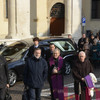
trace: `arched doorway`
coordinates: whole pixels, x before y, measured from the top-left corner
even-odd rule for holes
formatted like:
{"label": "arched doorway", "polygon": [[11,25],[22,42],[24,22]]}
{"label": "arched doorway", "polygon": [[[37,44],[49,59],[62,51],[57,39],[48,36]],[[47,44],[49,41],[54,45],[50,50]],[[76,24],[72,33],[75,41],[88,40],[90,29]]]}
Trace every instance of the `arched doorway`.
{"label": "arched doorway", "polygon": [[65,9],[64,4],[60,3],[56,3],[52,8],[50,14],[51,19],[50,20],[50,34],[53,36],[61,36],[64,32],[64,21]]}

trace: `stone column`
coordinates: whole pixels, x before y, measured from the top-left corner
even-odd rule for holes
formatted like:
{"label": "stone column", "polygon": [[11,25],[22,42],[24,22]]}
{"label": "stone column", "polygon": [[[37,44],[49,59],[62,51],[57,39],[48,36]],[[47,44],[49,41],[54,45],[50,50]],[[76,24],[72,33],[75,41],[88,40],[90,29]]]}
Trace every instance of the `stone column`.
{"label": "stone column", "polygon": [[47,34],[48,29],[47,28],[47,0],[37,0],[37,36],[46,36]]}
{"label": "stone column", "polygon": [[72,28],[71,30],[72,26],[71,23],[72,25],[72,11],[71,13],[72,9],[72,0],[66,0],[64,1],[65,3],[65,29],[64,33],[67,34],[72,34]]}
{"label": "stone column", "polygon": [[[30,28],[30,13],[31,15],[30,10],[30,0],[17,0],[17,12],[16,17],[17,15],[17,22],[16,20],[17,24],[17,36],[20,38],[27,38],[31,37]],[[33,11],[34,13],[34,9],[32,9]]]}
{"label": "stone column", "polygon": [[15,18],[15,5],[16,7],[15,2],[17,1],[13,0],[8,0],[8,36],[7,34],[6,38],[12,38],[16,35],[16,31]]}

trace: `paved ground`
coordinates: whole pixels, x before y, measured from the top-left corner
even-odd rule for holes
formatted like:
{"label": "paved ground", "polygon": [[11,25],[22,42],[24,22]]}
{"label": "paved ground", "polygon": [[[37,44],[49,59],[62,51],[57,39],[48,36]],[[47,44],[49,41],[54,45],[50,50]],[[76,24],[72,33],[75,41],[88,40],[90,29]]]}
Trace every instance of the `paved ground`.
{"label": "paved ground", "polygon": [[[10,92],[12,97],[12,100],[22,100],[21,97],[22,99],[22,95],[24,87],[23,82],[17,82],[16,85],[10,88]],[[74,97],[73,93],[74,95],[73,88],[73,79],[71,74],[69,75],[64,77],[64,81],[65,87],[68,87],[68,93],[69,99],[65,99],[68,100],[75,100]],[[42,100],[50,100],[50,95],[49,97],[50,94],[48,81],[47,83],[46,81],[45,86],[43,90],[41,96],[42,94]],[[98,65],[98,68],[94,69],[96,70],[94,71],[98,79],[98,83],[96,84],[96,88],[100,89],[100,69]],[[95,100],[95,95],[94,98],[91,100]],[[100,100],[100,98],[98,99],[99,100]]]}

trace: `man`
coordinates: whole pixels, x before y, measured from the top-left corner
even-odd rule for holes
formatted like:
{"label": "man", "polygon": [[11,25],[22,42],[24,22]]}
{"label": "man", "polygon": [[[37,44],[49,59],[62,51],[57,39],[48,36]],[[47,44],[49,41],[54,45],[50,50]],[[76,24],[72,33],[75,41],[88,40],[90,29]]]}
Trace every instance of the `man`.
{"label": "man", "polygon": [[41,47],[42,53],[42,57],[44,55],[44,51],[42,47],[39,46],[39,38],[37,37],[36,36],[33,40],[34,45],[29,48],[28,58],[29,57],[31,57],[33,55],[34,49],[39,47],[40,49]]}
{"label": "man", "polygon": [[53,43],[50,43],[49,48],[46,52],[46,60],[49,61],[49,58],[53,55],[53,51],[54,51],[56,47],[55,46]]}
{"label": "man", "polygon": [[92,45],[93,45],[95,37],[93,36],[95,35],[91,35],[89,43]]}
{"label": "man", "polygon": [[64,73],[63,59],[60,55],[60,51],[57,47],[53,52],[53,56],[50,57],[49,62],[49,66],[50,66],[48,71],[49,75],[50,88],[51,92],[51,100],[56,100],[56,99],[60,100],[64,100],[64,96],[63,87],[64,89],[63,82],[63,71]]}
{"label": "man", "polygon": [[[79,59],[75,61],[74,65],[72,70],[74,79],[74,84],[75,96],[76,100],[87,100],[86,97],[90,98],[90,96],[88,94],[86,95],[87,86],[86,86],[84,78],[86,76],[90,73],[93,72],[92,66],[89,60],[86,59],[86,55],[85,52],[81,51],[80,53],[79,51],[79,57],[78,55]],[[79,96],[80,94],[80,98]],[[88,100],[90,100],[89,98]]]}
{"label": "man", "polygon": [[83,46],[86,40],[86,35],[84,34],[82,34],[82,38],[79,39],[78,43],[79,51],[83,51]]}
{"label": "man", "polygon": [[34,55],[33,55],[29,58],[26,60],[24,76],[24,82],[25,86],[29,87],[28,95],[29,93],[29,99],[27,100],[40,100],[41,98],[40,96],[43,85],[45,80],[46,80],[48,71],[48,67],[46,62],[41,56],[41,50],[40,48],[36,48],[34,51]]}
{"label": "man", "polygon": [[[51,67],[49,66],[49,60],[51,58],[51,56],[53,56],[53,52],[55,50],[56,47],[55,46],[53,43],[50,43],[49,48],[46,52],[46,60],[48,64],[48,67]],[[52,100],[53,100],[53,92],[52,92],[52,85],[51,84],[50,74],[48,73],[48,81],[50,86],[50,91],[51,91],[51,98],[52,98]],[[49,68],[48,68],[49,69]],[[49,71],[48,72],[49,72]]]}
{"label": "man", "polygon": [[10,88],[9,87],[9,82],[8,73],[8,69],[6,61],[4,57],[0,56],[0,100],[5,100],[6,91],[6,87]]}
{"label": "man", "polygon": [[72,37],[72,35],[70,34],[68,34],[68,39],[70,39],[74,45],[77,50],[77,45]]}
{"label": "man", "polygon": [[72,35],[70,34],[68,34],[68,38],[71,39],[72,39]]}

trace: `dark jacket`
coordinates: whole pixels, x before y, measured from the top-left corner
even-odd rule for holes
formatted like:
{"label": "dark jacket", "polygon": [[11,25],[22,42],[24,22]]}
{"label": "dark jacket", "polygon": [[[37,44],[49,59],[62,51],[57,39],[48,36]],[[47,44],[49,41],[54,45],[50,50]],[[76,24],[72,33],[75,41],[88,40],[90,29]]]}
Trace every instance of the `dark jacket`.
{"label": "dark jacket", "polygon": [[[34,45],[29,48],[28,57],[32,57],[32,56],[34,53],[34,51],[36,47]],[[44,56],[44,48],[39,45],[39,46],[37,47],[41,49],[41,53],[43,54],[41,54],[43,58]]]}
{"label": "dark jacket", "polygon": [[46,61],[48,62],[50,58],[53,54],[53,53],[49,48],[46,52]]}
{"label": "dark jacket", "polygon": [[[100,45],[98,43],[97,45],[93,45],[90,50],[91,55],[91,59],[94,60],[100,60],[100,56],[99,51],[100,53]],[[99,54],[99,56],[97,55]],[[95,50],[97,51],[94,51]]]}
{"label": "dark jacket", "polygon": [[[80,51],[83,50],[83,46],[86,40],[86,38],[80,38],[78,42],[78,46]],[[82,45],[82,43],[83,43],[83,44]]]}
{"label": "dark jacket", "polygon": [[93,45],[95,37],[94,39],[90,39],[89,43]]}
{"label": "dark jacket", "polygon": [[48,71],[48,68],[47,63],[42,57],[38,59],[32,56],[33,57],[28,58],[26,61],[24,75],[24,83],[25,85],[30,87],[31,88],[42,88],[45,80],[46,80]]}
{"label": "dark jacket", "polygon": [[93,72],[93,69],[91,64],[89,60],[87,59],[83,62],[81,62],[78,60],[75,61],[72,71],[73,72],[74,84],[75,93],[78,94],[79,92],[79,82],[81,85],[83,91],[86,86],[85,82],[84,82],[80,80],[89,74],[89,73]]}
{"label": "dark jacket", "polygon": [[5,58],[2,56],[0,56],[0,88],[3,88],[7,85],[5,84],[9,84],[8,72],[8,68]]}

